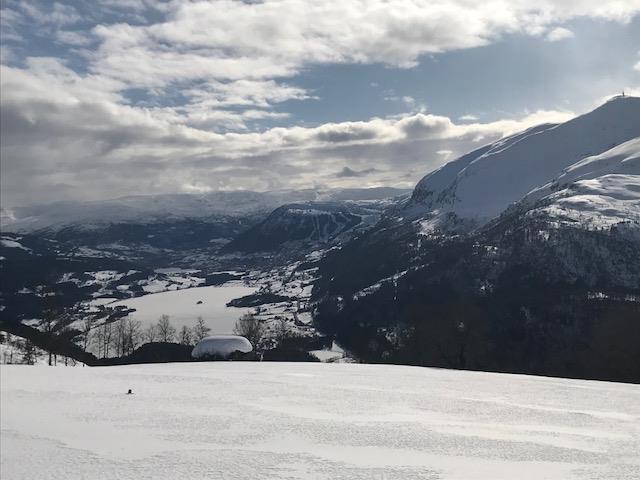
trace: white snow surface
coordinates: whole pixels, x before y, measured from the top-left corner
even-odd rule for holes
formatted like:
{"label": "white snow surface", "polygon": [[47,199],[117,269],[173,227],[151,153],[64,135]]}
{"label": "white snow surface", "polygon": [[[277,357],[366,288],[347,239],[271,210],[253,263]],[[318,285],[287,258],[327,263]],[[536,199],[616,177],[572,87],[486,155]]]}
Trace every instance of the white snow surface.
{"label": "white snow surface", "polygon": [[228,362],[206,362],[89,368],[56,368],[1,365],[0,470],[4,479],[150,479],[205,478],[245,480],[264,479],[352,479],[551,480],[640,479],[640,385],[383,365]]}
{"label": "white snow surface", "polygon": [[226,357],[235,352],[249,353],[253,350],[251,343],[245,337],[233,335],[214,335],[203,338],[193,349],[192,354],[192,358],[202,358],[208,355],[217,355]]}
{"label": "white snow surface", "polygon": [[220,334],[228,334],[232,333],[236,320],[244,314],[250,312],[250,308],[227,307],[226,305],[230,300],[251,294],[255,292],[255,288],[246,286],[239,282],[228,282],[222,285],[190,288],[149,294],[108,304],[109,307],[125,306],[137,309],[129,317],[141,321],[144,327],[156,323],[161,315],[168,315],[172,325],[179,329],[183,326],[193,327],[198,316],[202,316],[206,323],[211,329],[211,333]]}
{"label": "white snow surface", "polygon": [[404,214],[415,219],[437,216],[444,222],[448,214],[453,213],[459,218],[480,226],[492,219],[533,190],[548,183],[560,175],[569,167],[580,168],[579,163],[588,157],[601,154],[623,143],[640,136],[640,97],[618,97],[591,112],[559,125],[542,125],[505,139],[466,155],[425,176],[416,187],[413,198]]}

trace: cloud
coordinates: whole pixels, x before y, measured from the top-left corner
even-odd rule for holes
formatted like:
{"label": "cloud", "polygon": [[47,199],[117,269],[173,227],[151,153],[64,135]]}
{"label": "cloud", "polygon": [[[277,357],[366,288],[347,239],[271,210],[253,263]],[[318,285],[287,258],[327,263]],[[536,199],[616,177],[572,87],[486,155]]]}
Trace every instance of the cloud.
{"label": "cloud", "polygon": [[[411,0],[380,0],[309,3],[305,0],[291,0],[256,2],[221,1],[214,2],[169,2],[163,5],[166,20],[149,25],[134,26],[123,24],[97,26],[94,31],[104,42],[93,63],[96,71],[116,76],[140,87],[158,81],[177,81],[181,78],[203,75],[213,78],[260,78],[291,74],[310,64],[333,63],[378,63],[407,68],[414,66],[421,55],[482,46],[497,40],[506,33],[538,34],[551,25],[582,16],[628,21],[640,8],[637,2],[578,0],[563,2],[543,0],[533,5],[527,0],[474,3],[463,0],[419,3]],[[551,37],[567,35],[568,29],[559,27],[550,32]],[[277,65],[281,72],[273,72]]]}
{"label": "cloud", "polygon": [[354,170],[346,166],[334,176],[338,178],[346,178],[361,177],[379,171],[374,168],[369,168],[362,170]]}
{"label": "cloud", "polygon": [[566,28],[562,27],[557,27],[552,30],[548,32],[546,36],[546,40],[552,42],[560,41],[565,39],[574,38],[574,33],[570,30]]}
{"label": "cloud", "polygon": [[[336,63],[379,64],[408,69],[418,64],[421,56],[487,45],[509,34],[541,35],[550,30],[548,39],[566,38],[570,31],[561,25],[574,18],[590,17],[625,22],[640,10],[640,2],[608,0],[541,0],[533,4],[528,0],[494,0],[490,2],[470,2],[466,0],[419,2],[412,0],[347,0],[340,2],[310,2],[303,0],[248,2],[230,0],[206,1],[106,0],[100,2],[102,18],[93,9],[77,4],[7,0],[3,13],[3,34],[19,39],[28,32],[51,37],[70,49],[66,54],[79,57],[89,74],[119,86],[119,91],[128,103],[144,102],[174,108],[172,114],[182,116],[185,124],[218,131],[225,129],[245,130],[258,109],[272,109],[277,104],[291,100],[310,100],[314,96],[289,80],[311,66]],[[396,98],[415,109],[415,101],[409,96]],[[262,118],[286,118],[285,114],[276,116],[263,113]],[[237,111],[245,108],[254,112],[247,115]],[[228,111],[232,104],[236,112]]]}
{"label": "cloud", "polygon": [[[489,2],[390,0],[347,0],[339,2],[309,2],[305,0],[250,1],[102,0],[97,7],[82,3],[5,0],[2,7],[1,136],[3,206],[71,198],[104,198],[133,193],[152,193],[232,188],[264,189],[309,186],[329,177],[344,186],[353,184],[409,186],[425,172],[440,165],[451,151],[451,157],[539,122],[564,120],[571,114],[543,110],[514,119],[483,123],[468,115],[458,123],[448,117],[419,112],[410,96],[396,98],[415,112],[396,117],[372,118],[349,122],[331,122],[311,127],[289,126],[271,127],[289,120],[288,101],[316,101],[316,94],[295,83],[299,74],[319,65],[348,64],[381,64],[393,68],[414,68],[422,56],[483,46],[512,34],[557,36],[570,19],[587,17],[626,22],[640,9],[640,2],[604,0],[538,0],[493,0]],[[39,54],[27,55],[30,40]],[[355,183],[351,174],[366,172]]]}
{"label": "cloud", "polygon": [[81,19],[81,17],[73,6],[56,2],[52,4],[45,4],[43,5],[38,2],[22,1],[18,3],[21,11],[28,17],[30,21],[34,22],[39,25],[66,26],[78,23]]}
{"label": "cloud", "polygon": [[56,37],[59,42],[70,45],[75,46],[87,46],[91,44],[92,40],[89,35],[83,32],[63,30],[58,30],[56,33]]}

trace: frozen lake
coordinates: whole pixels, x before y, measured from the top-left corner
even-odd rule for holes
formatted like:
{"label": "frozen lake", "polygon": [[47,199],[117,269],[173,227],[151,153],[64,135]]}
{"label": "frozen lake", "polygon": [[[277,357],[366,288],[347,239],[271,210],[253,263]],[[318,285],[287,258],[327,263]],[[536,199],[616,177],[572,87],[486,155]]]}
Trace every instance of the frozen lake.
{"label": "frozen lake", "polygon": [[233,299],[254,293],[256,288],[246,286],[239,282],[229,282],[219,286],[197,287],[149,294],[139,297],[120,301],[110,304],[110,306],[124,305],[137,310],[130,315],[133,319],[139,320],[146,326],[152,323],[156,323],[161,315],[165,314],[169,316],[172,324],[178,329],[183,325],[193,327],[198,316],[202,316],[213,334],[231,334],[237,318],[252,309],[244,308],[226,307],[226,303]]}
{"label": "frozen lake", "polygon": [[[381,365],[220,362],[88,368],[2,366],[0,468],[3,479],[174,479],[185,478],[248,479],[488,479],[502,479],[640,479],[640,386],[623,384]],[[131,387],[135,395],[123,394]]]}

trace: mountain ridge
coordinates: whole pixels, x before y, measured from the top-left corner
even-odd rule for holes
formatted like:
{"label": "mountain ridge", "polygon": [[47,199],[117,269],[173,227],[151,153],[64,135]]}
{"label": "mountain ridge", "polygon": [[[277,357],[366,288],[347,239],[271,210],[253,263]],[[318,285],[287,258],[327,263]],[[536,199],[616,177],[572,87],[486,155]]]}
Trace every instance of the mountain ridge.
{"label": "mountain ridge", "polygon": [[562,173],[564,169],[587,157],[597,155],[625,142],[640,136],[640,97],[621,97],[613,99],[592,111],[561,124],[538,126],[489,145],[463,156],[428,174],[418,182],[410,200],[401,214],[412,219],[429,218],[433,227],[446,226],[445,219],[452,214],[469,228],[475,228],[485,224],[536,188],[545,184]]}

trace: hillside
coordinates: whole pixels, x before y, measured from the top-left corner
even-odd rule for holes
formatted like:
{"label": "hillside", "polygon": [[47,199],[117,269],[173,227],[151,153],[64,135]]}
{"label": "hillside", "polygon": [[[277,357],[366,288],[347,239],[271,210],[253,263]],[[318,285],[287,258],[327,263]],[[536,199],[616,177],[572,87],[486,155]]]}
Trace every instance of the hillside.
{"label": "hillside", "polygon": [[312,294],[316,302],[316,322],[325,333],[332,335],[360,358],[372,361],[631,381],[640,382],[640,323],[640,150],[640,98],[616,98],[595,110],[561,125],[537,127],[465,155],[423,178],[404,207],[397,208],[366,233],[330,252],[319,262],[318,278]]}
{"label": "hillside", "polygon": [[277,208],[263,221],[237,236],[223,248],[223,252],[245,252],[278,251],[285,248],[296,250],[314,248],[326,248],[343,242],[369,228],[377,222],[383,213],[392,203],[392,199],[379,201],[339,202],[311,202],[290,204]]}

